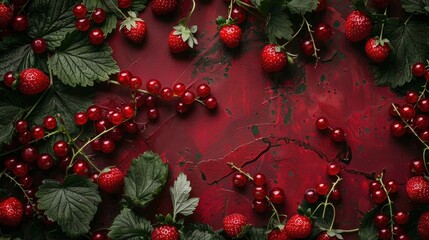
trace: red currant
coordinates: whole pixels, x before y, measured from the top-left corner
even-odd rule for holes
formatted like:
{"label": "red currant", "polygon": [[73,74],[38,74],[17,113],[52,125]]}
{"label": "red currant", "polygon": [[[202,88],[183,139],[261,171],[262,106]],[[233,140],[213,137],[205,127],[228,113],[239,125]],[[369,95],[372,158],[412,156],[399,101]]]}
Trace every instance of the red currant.
{"label": "red currant", "polygon": [[97,151],[101,151],[102,147],[102,140],[99,138],[97,138],[93,140],[90,144],[90,145],[92,149],[92,150]]}
{"label": "red currant", "polygon": [[97,232],[96,232],[92,234],[91,239],[92,240],[107,240],[107,235],[103,232],[99,232],[101,231]]}
{"label": "red currant", "polygon": [[29,203],[27,203],[24,207],[24,215],[27,217],[31,217],[33,214],[33,206]]}
{"label": "red currant", "polygon": [[44,129],[40,126],[34,126],[31,131],[31,134],[34,139],[38,140],[42,139],[45,135],[45,133]]}
{"label": "red currant", "polygon": [[74,120],[76,124],[80,126],[86,124],[88,120],[88,117],[86,113],[82,112],[79,112],[74,115]]}
{"label": "red currant", "polygon": [[15,176],[20,177],[25,177],[23,176],[27,175],[29,169],[27,164],[25,163],[17,162],[13,169],[12,168],[12,172]]}
{"label": "red currant", "polygon": [[197,86],[197,95],[200,97],[208,97],[210,94],[210,87],[206,84],[204,83]]}
{"label": "red currant", "polygon": [[187,105],[182,102],[177,102],[176,106],[175,107],[177,112],[181,114],[182,114],[188,111],[189,107],[189,105]]}
{"label": "red currant", "polygon": [[172,89],[168,87],[163,87],[165,88],[161,89],[160,94],[161,99],[166,100],[167,100],[167,101],[172,99],[174,94],[174,93]]}
{"label": "red currant", "polygon": [[45,52],[47,48],[47,46],[46,41],[42,38],[37,38],[33,40],[31,44],[31,47],[34,53],[35,52],[36,54],[40,54]]}
{"label": "red currant", "polygon": [[129,105],[123,105],[121,108],[121,113],[123,117],[123,118],[127,118],[128,119],[134,117],[135,111],[133,106]]}
{"label": "red currant", "polygon": [[145,106],[149,108],[153,108],[157,106],[157,98],[155,96],[151,95],[147,95],[145,99]]}
{"label": "red currant", "polygon": [[217,99],[214,97],[208,97],[204,102],[205,105],[207,109],[215,109],[217,106]]}
{"label": "red currant", "polygon": [[418,116],[417,114],[413,120],[413,123],[417,129],[424,130],[428,128],[429,126],[429,117],[426,115],[422,115],[419,114]]}
{"label": "red currant", "polygon": [[37,148],[33,146],[29,145],[25,147],[21,150],[21,157],[23,161],[27,163],[31,163],[35,161],[39,155]]}
{"label": "red currant", "polygon": [[53,147],[53,151],[55,155],[59,157],[63,157],[67,155],[69,152],[69,144],[66,142],[62,140],[58,140],[60,141],[55,142]]}
{"label": "red currant", "polygon": [[66,170],[66,169],[70,164],[71,160],[71,156],[68,155],[63,157],[58,158],[58,165],[60,169],[65,170]]}
{"label": "red currant", "polygon": [[330,133],[330,137],[332,141],[337,142],[343,142],[345,139],[345,133],[343,129],[341,128],[334,128]]}
{"label": "red currant", "polygon": [[425,142],[429,142],[429,130],[426,130],[418,134],[421,140]]}
{"label": "red currant", "polygon": [[57,119],[56,121],[55,117],[51,116],[48,116],[44,118],[43,124],[44,128],[48,130],[52,130],[56,128],[57,126]]}
{"label": "red currant", "polygon": [[341,168],[339,164],[337,163],[332,162],[328,164],[327,169],[327,174],[331,176],[335,176],[339,174],[341,170]]}
{"label": "red currant", "polygon": [[103,23],[106,19],[106,15],[105,11],[101,8],[95,8],[93,13],[91,15],[92,20],[96,23],[99,24]]}
{"label": "red currant", "polygon": [[374,203],[379,204],[383,203],[387,198],[387,197],[386,193],[382,190],[374,190],[376,191],[372,192],[371,197],[374,202]]}
{"label": "red currant", "polygon": [[325,10],[327,5],[327,1],[325,0],[319,0],[318,3],[317,7],[315,11],[316,12],[321,12]]}
{"label": "red currant", "polygon": [[106,130],[110,128],[111,126],[112,125],[108,122],[104,120],[98,120],[100,121],[96,121],[94,127],[95,125],[95,129],[97,133],[101,133]]}
{"label": "red currant", "polygon": [[184,104],[192,104],[195,100],[195,94],[193,92],[189,91],[185,91],[185,92],[182,97],[182,100]]}
{"label": "red currant", "polygon": [[35,197],[35,193],[37,192],[33,189],[29,189],[25,190],[25,191],[28,197],[34,199]]}
{"label": "red currant", "polygon": [[24,144],[24,145],[29,143],[31,141],[32,137],[31,133],[28,131],[26,131],[22,133],[19,133],[18,139],[20,143]]}
{"label": "red currant", "polygon": [[373,220],[374,224],[377,228],[383,228],[387,227],[390,219],[389,218],[386,214],[382,213],[379,213],[375,215]]}
{"label": "red currant", "polygon": [[255,212],[259,213],[263,213],[267,211],[268,207],[268,203],[266,199],[260,199],[262,200],[254,199],[252,203],[252,208],[253,208]]}
{"label": "red currant", "polygon": [[406,96],[405,94],[405,99],[407,102],[407,103],[411,104],[415,104],[419,99],[419,94],[415,91],[407,91]]}
{"label": "red currant", "polygon": [[314,31],[314,32],[316,39],[323,43],[328,41],[331,38],[332,34],[332,28],[328,25],[324,23],[319,23],[316,27]]}
{"label": "red currant", "polygon": [[81,3],[76,5],[75,5],[73,9],[73,14],[76,18],[80,18],[84,17],[87,13],[87,9],[85,5]]}
{"label": "red currant", "polygon": [[245,21],[246,17],[246,10],[242,7],[236,4],[235,3],[232,7],[231,14],[231,18],[234,19],[237,24],[240,24]]}
{"label": "red currant", "polygon": [[21,177],[18,178],[18,182],[21,184],[24,189],[30,189],[33,183],[33,177],[28,175]]}
{"label": "red currant", "polygon": [[[260,186],[254,186],[256,187],[252,188],[252,194],[255,199],[260,200],[265,199],[265,198],[267,195],[267,193],[264,187]],[[247,182],[247,177],[246,180]]]}
{"label": "red currant", "polygon": [[141,107],[145,104],[146,98],[144,94],[138,92],[134,94],[134,98],[132,102],[137,107]]}
{"label": "red currant", "polygon": [[423,176],[426,171],[426,169],[423,160],[419,159],[415,159],[410,162],[409,167],[410,174],[414,176]]}
{"label": "red currant", "polygon": [[102,112],[101,108],[95,105],[91,105],[93,106],[89,106],[86,111],[86,114],[90,120],[95,121],[100,120],[102,117]]}
{"label": "red currant", "polygon": [[116,111],[112,111],[107,117],[110,122],[115,125],[118,125],[122,123],[123,119],[123,118],[122,114]]}
{"label": "red currant", "polygon": [[102,30],[98,28],[93,28],[89,33],[89,40],[91,44],[95,45],[99,45],[103,43],[104,41],[104,34]]}
{"label": "red currant", "polygon": [[418,77],[422,77],[425,73],[426,69],[425,70],[425,65],[423,63],[419,62],[418,62],[414,64],[413,64],[412,68],[412,72],[414,76]]}
{"label": "red currant", "polygon": [[123,135],[123,133],[121,129],[119,128],[115,128],[113,129],[109,132],[107,133],[107,137],[111,139],[116,142],[122,139]]}
{"label": "red currant", "polygon": [[7,72],[4,76],[3,79],[4,84],[9,87],[12,87],[15,82],[16,82],[16,78],[14,76],[12,71]]}
{"label": "red currant", "polygon": [[74,173],[80,176],[88,176],[89,172],[89,167],[88,163],[82,160],[77,160],[73,165],[73,167],[72,168]]}
{"label": "red currant", "polygon": [[342,197],[341,190],[337,188],[334,188],[331,193],[330,196],[331,200],[334,201],[340,201]]}
{"label": "red currant", "polygon": [[112,153],[115,149],[116,148],[115,144],[113,140],[108,138],[106,138],[102,140],[101,151],[104,153]]}
{"label": "red currant", "polygon": [[330,190],[330,188],[328,184],[324,183],[319,183],[316,187],[316,193],[323,196],[327,195]]}
{"label": "red currant", "polygon": [[313,204],[317,202],[319,198],[319,196],[316,191],[315,189],[309,189],[305,191],[304,197],[305,201],[311,204]]}
{"label": "red currant", "polygon": [[135,89],[140,89],[143,83],[142,79],[141,78],[137,76],[134,76],[130,78],[129,83],[129,87],[132,89],[137,90]]}
{"label": "red currant", "polygon": [[8,157],[4,160],[4,162],[5,168],[10,171],[15,167],[18,162],[18,161],[14,156],[10,156]]}
{"label": "red currant", "polygon": [[429,82],[429,70],[426,70],[424,76],[426,81]]}
{"label": "red currant", "polygon": [[255,185],[259,186],[263,186],[266,182],[266,178],[265,174],[261,173],[257,173],[253,178],[253,181]]}
{"label": "red currant", "polygon": [[410,120],[415,116],[416,112],[413,106],[411,105],[405,104],[407,105],[403,105],[399,110],[401,117],[405,120]]}
{"label": "red currant", "polygon": [[419,111],[425,112],[429,112],[429,99],[427,98],[421,98],[418,103],[418,108],[421,110]]}
{"label": "red currant", "polygon": [[270,190],[269,194],[269,198],[272,203],[279,204],[283,204],[285,201],[285,194],[282,188],[277,187]]}
{"label": "red currant", "polygon": [[159,93],[162,87],[162,85],[160,81],[156,79],[152,79],[147,82],[146,87],[149,93],[155,94]]}
{"label": "red currant", "polygon": [[320,130],[324,130],[328,128],[329,127],[329,123],[327,118],[325,117],[319,117],[318,119],[317,117],[316,124],[316,128]]}
{"label": "red currant", "polygon": [[15,29],[17,31],[23,31],[27,29],[28,25],[28,20],[27,16],[23,15],[16,15],[13,19],[11,24],[14,30]]}
{"label": "red currant", "polygon": [[131,72],[127,70],[123,70],[119,72],[116,79],[117,79],[118,83],[120,83],[122,85],[129,85],[129,83],[132,77],[133,77]]}
{"label": "red currant", "polygon": [[[390,105],[389,108],[389,114],[392,116],[398,116],[398,115],[397,111],[398,111],[399,111],[399,110],[401,106],[397,103],[394,103]],[[395,108],[396,108],[397,112],[396,110],[395,112]]]}
{"label": "red currant", "polygon": [[137,123],[136,123],[132,121],[126,121],[128,122],[124,122],[123,125],[122,125],[125,131],[125,132],[130,133],[136,133],[139,129]]}
{"label": "red currant", "polygon": [[15,124],[15,129],[17,133],[23,133],[27,131],[28,129],[28,122],[25,120],[18,120]]}
{"label": "red currant", "polygon": [[398,182],[395,180],[389,180],[386,184],[386,189],[387,189],[389,193],[396,193],[398,190]]}
{"label": "red currant", "polygon": [[39,156],[37,159],[37,165],[40,169],[45,170],[51,169],[54,163],[54,159],[53,158],[50,154],[45,153],[40,155]]}
{"label": "red currant", "polygon": [[403,227],[398,225],[394,225],[392,233],[396,236],[399,235],[404,234],[404,231]]}
{"label": "red currant", "polygon": [[398,224],[403,225],[407,223],[409,219],[409,213],[405,211],[397,211],[394,215],[393,217],[396,224]]}
{"label": "red currant", "polygon": [[248,180],[246,176],[244,174],[240,173],[235,173],[233,176],[232,181],[234,186],[237,187],[241,187],[245,186]]}
{"label": "red currant", "polygon": [[377,190],[381,190],[382,186],[381,185],[378,181],[372,181],[369,185],[370,194],[371,194],[375,191]]}
{"label": "red currant", "polygon": [[81,18],[80,18],[75,21],[75,27],[78,31],[85,32],[89,30],[91,22],[90,22],[89,18],[85,17]]}
{"label": "red currant", "polygon": [[306,40],[301,43],[301,51],[305,54],[303,55],[309,56],[313,56],[314,52],[315,54],[315,49],[313,43],[314,42],[310,40]]}
{"label": "red currant", "polygon": [[91,174],[90,177],[91,178],[93,182],[97,183],[98,182],[99,174],[100,173],[95,172]]}
{"label": "red currant", "polygon": [[388,228],[381,228],[383,229],[379,229],[378,234],[378,238],[379,236],[380,240],[390,240],[392,236],[391,230]]}
{"label": "red currant", "polygon": [[176,83],[175,85],[174,83],[173,90],[174,94],[177,96],[181,96],[185,93],[186,89],[186,86],[182,83]]}
{"label": "red currant", "polygon": [[125,9],[130,7],[132,3],[132,0],[118,0],[118,7],[122,9]]}
{"label": "red currant", "polygon": [[147,110],[147,115],[148,119],[153,120],[157,120],[159,117],[159,109],[157,108],[151,108]]}
{"label": "red currant", "polygon": [[398,137],[402,136],[406,133],[406,129],[404,124],[401,122],[395,120],[395,121],[392,122],[390,127],[390,131],[393,136]]}

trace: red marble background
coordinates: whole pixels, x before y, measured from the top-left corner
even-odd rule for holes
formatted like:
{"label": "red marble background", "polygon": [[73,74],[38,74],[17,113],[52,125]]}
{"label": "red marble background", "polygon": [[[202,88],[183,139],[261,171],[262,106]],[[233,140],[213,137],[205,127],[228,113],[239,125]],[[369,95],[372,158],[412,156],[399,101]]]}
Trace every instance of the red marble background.
{"label": "red marble background", "polygon": [[[332,142],[327,135],[316,130],[314,123],[317,117],[326,116],[334,127],[341,127],[346,131],[348,143],[352,149],[353,159],[349,165],[342,165],[345,169],[366,172],[379,172],[386,169],[386,180],[394,178],[400,183],[400,189],[394,199],[399,209],[408,209],[409,205],[404,189],[408,174],[407,166],[411,159],[419,156],[419,151],[406,140],[399,140],[392,137],[389,131],[391,118],[387,112],[390,104],[401,100],[387,88],[375,86],[369,63],[364,53],[362,45],[349,43],[344,36],[344,19],[351,10],[351,1],[331,0],[326,12],[316,17],[332,26],[334,30],[333,39],[322,52],[322,58],[316,69],[313,61],[300,58],[296,66],[289,66],[285,72],[272,76],[261,71],[259,56],[264,43],[260,33],[260,24],[254,19],[245,25],[242,44],[238,50],[228,50],[219,42],[215,20],[217,15],[227,15],[227,6],[223,0],[196,0],[197,6],[191,23],[199,26],[197,37],[199,41],[196,52],[177,56],[170,54],[167,44],[167,37],[173,25],[189,11],[189,1],[182,3],[180,12],[172,18],[156,18],[149,8],[139,15],[148,25],[148,37],[141,46],[132,45],[120,34],[116,34],[109,40],[120,68],[129,70],[146,81],[153,78],[159,79],[166,87],[180,81],[193,89],[200,83],[208,83],[219,103],[217,111],[212,113],[198,104],[185,116],[176,115],[174,104],[164,103],[160,105],[160,119],[155,123],[148,123],[146,130],[135,139],[127,140],[119,147],[119,151],[104,161],[109,163],[118,161],[121,168],[125,169],[133,158],[148,149],[160,154],[169,164],[170,171],[169,186],[181,170],[187,174],[193,187],[192,195],[200,197],[200,204],[192,219],[210,224],[216,229],[220,228],[223,216],[237,211],[247,216],[252,224],[259,226],[266,224],[268,215],[254,213],[251,207],[252,199],[249,186],[241,191],[233,188],[231,181],[231,171],[226,163],[231,161],[253,174],[260,172],[265,173],[269,179],[268,188],[279,186],[286,191],[286,202],[281,211],[289,215],[295,214],[306,189],[315,187],[320,181],[329,182],[333,181],[326,174],[327,161],[334,159],[342,146]],[[364,176],[343,172],[342,201],[337,206],[337,227],[349,229],[358,227],[361,214],[373,207],[368,192],[368,181]],[[127,91],[114,86],[112,90],[101,91],[96,100],[101,104],[125,101],[129,98]],[[158,200],[151,206],[149,216],[154,212],[165,213],[172,211],[167,187]],[[103,211],[105,225],[109,224],[119,210],[107,206]],[[139,121],[147,122],[144,110],[139,116]],[[299,53],[299,48],[291,46],[289,52]],[[357,239],[357,235],[349,235],[346,239]],[[116,202],[120,198],[108,200]]]}

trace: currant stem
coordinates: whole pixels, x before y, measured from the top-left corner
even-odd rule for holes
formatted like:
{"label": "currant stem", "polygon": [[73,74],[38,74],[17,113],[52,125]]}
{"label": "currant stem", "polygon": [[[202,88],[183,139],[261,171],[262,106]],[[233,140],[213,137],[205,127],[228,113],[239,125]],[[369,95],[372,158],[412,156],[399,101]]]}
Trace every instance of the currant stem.
{"label": "currant stem", "polygon": [[314,32],[311,30],[311,26],[308,21],[303,14],[302,17],[307,27],[308,32],[310,36],[314,50],[313,56],[316,58],[316,62],[314,68],[316,68],[318,63],[319,58],[317,53],[319,50],[316,45],[312,32]]}
{"label": "currant stem", "polygon": [[303,17],[302,23],[301,23],[299,28],[292,37],[292,38],[282,45],[279,47],[283,48],[289,44],[301,31],[303,28],[305,21],[305,20]]}
{"label": "currant stem", "polygon": [[238,0],[235,2],[240,6],[246,9],[246,8],[250,8],[257,9],[255,6],[251,5],[248,4],[242,1]]}
{"label": "currant stem", "polygon": [[265,198],[272,208],[275,216],[276,216],[277,219],[279,223],[281,222],[280,217],[280,215],[279,215],[277,210],[275,206],[271,201],[268,196],[265,196]]}
{"label": "currant stem", "polygon": [[231,0],[230,3],[228,10],[228,19],[226,20],[231,20],[232,8],[234,0]]}
{"label": "currant stem", "polygon": [[36,102],[32,107],[27,113],[24,117],[24,119],[28,118],[31,114],[41,101],[46,94],[48,90],[45,90],[42,94],[38,99]]}
{"label": "currant stem", "polygon": [[31,0],[27,0],[25,4],[22,6],[20,10],[17,14],[17,15],[21,14],[22,10],[23,11],[30,1]]}
{"label": "currant stem", "polygon": [[413,128],[409,125],[407,121],[403,119],[397,107],[393,104],[392,105],[392,106],[394,110],[398,115],[403,122],[406,126],[406,127],[410,129],[410,130],[425,147],[427,149],[429,149],[429,147],[418,135]]}
{"label": "currant stem", "polygon": [[335,188],[337,184],[339,184],[342,180],[342,178],[337,175],[337,179],[333,184],[330,190],[326,196],[325,201],[326,202],[322,203],[324,206],[322,216],[323,220],[325,218],[326,210],[328,203],[329,198],[331,194]]}
{"label": "currant stem", "polygon": [[428,83],[426,80],[425,83],[422,87],[423,89],[420,93],[417,101],[414,105],[415,108],[417,106],[419,101],[420,101],[420,99],[424,97],[426,92],[428,91],[427,88]]}
{"label": "currant stem", "polygon": [[425,148],[423,151],[423,158],[424,164],[426,171],[426,175],[428,175],[429,177],[429,171],[427,165],[426,156],[426,152],[428,149],[429,148]]}
{"label": "currant stem", "polygon": [[327,203],[327,205],[331,206],[333,211],[333,217],[330,225],[329,230],[332,230],[335,220],[336,216],[336,211],[335,206],[331,203]]}
{"label": "currant stem", "polygon": [[123,19],[126,19],[128,17],[121,11],[123,10],[120,10],[112,0],[109,0],[111,3],[115,8],[123,17]]}
{"label": "currant stem", "polygon": [[393,240],[394,239],[393,236],[394,223],[393,216],[393,206],[392,208],[393,203],[390,198],[389,193],[389,191],[387,190],[383,181],[383,177],[384,173],[382,172],[378,178],[376,179],[381,185],[383,190],[386,194],[388,203],[387,203],[389,208],[390,226],[390,230],[391,228],[392,235],[391,239]]}
{"label": "currant stem", "polygon": [[188,23],[195,9],[196,5],[195,0],[192,0],[192,8],[185,22],[185,27],[188,27]]}
{"label": "currant stem", "polygon": [[[385,22],[385,18],[382,23],[380,35],[380,40],[384,39],[382,38],[384,30]],[[387,14],[387,5],[386,7],[383,15],[386,16]]]}
{"label": "currant stem", "polygon": [[249,180],[253,181],[254,180],[253,177],[251,177],[249,173],[242,171],[240,167],[239,169],[238,167],[233,164],[235,163],[229,162],[228,161],[228,165],[233,169],[241,173],[246,176]]}

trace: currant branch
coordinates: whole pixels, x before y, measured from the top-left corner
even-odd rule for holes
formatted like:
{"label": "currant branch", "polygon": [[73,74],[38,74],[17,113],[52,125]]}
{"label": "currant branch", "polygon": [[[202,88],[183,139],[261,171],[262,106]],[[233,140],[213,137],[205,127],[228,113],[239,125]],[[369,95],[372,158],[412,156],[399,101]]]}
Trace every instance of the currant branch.
{"label": "currant branch", "polygon": [[[394,227],[394,222],[393,215],[394,217],[393,208],[393,202],[392,202],[390,197],[389,192],[386,187],[383,181],[383,177],[384,173],[382,172],[379,177],[376,178],[376,180],[380,183],[382,188],[385,193],[386,194],[388,203],[384,206],[388,206],[389,208],[389,214],[390,222],[389,220],[390,228],[391,232],[393,233]],[[392,240],[394,239],[393,234],[392,234],[391,238]]]}
{"label": "currant branch", "polygon": [[313,55],[316,59],[315,65],[314,68],[316,68],[319,60],[318,52],[319,50],[316,45],[315,40],[312,33],[313,33],[313,30],[311,29],[311,25],[305,17],[303,14],[302,17],[307,27],[308,32],[310,36],[313,46],[314,50],[314,54]]}

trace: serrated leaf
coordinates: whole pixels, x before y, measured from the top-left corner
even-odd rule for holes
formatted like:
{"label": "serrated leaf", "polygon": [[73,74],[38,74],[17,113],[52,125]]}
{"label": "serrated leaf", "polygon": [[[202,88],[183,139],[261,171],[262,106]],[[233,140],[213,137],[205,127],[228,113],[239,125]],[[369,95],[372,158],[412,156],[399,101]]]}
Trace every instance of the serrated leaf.
{"label": "serrated leaf", "polygon": [[175,181],[173,187],[170,188],[170,192],[171,198],[173,205],[173,218],[179,214],[183,214],[181,215],[187,216],[191,215],[198,205],[199,198],[190,198],[189,200],[190,192],[192,189],[190,185],[190,181],[187,180],[187,176],[182,172],[181,172]]}
{"label": "serrated leaf", "polygon": [[131,7],[130,5],[130,10],[139,12],[145,9],[146,5],[148,1],[149,0],[133,0],[132,3]]}
{"label": "serrated leaf", "polygon": [[213,235],[215,235],[208,232],[198,230],[194,230],[194,231],[186,233],[185,238],[183,239],[188,240],[202,240],[213,239]]}
{"label": "serrated leaf", "polygon": [[6,72],[11,71],[15,71],[19,72],[25,68],[34,67],[36,64],[36,57],[34,53],[31,48],[30,39],[17,36],[6,37],[3,41],[0,41],[0,66],[2,66],[0,69],[0,76],[3,76]]}
{"label": "serrated leaf", "polygon": [[293,0],[287,3],[287,6],[291,12],[291,13],[295,14],[299,14],[302,15],[308,12],[311,12],[316,9],[318,4],[318,0]]}
{"label": "serrated leaf", "polygon": [[253,227],[247,232],[246,236],[248,236],[248,239],[251,240],[263,240],[267,238],[266,229],[264,228],[257,228]]}
{"label": "serrated leaf", "polygon": [[73,34],[69,34],[62,43],[61,48],[49,59],[48,64],[49,67],[52,71],[64,84],[72,86],[80,85],[81,86],[93,86],[95,81],[106,81],[109,79],[109,75],[119,72],[119,68],[112,56],[112,50],[106,43],[96,46],[89,43],[88,36],[82,33],[74,32]]}
{"label": "serrated leaf", "polygon": [[[281,7],[284,1],[282,0],[281,1],[277,0],[252,0],[252,2],[258,10],[263,16],[267,16],[271,11],[270,10],[274,8],[275,5],[277,5],[277,7]],[[283,8],[276,10],[283,10],[284,6]]]}
{"label": "serrated leaf", "polygon": [[401,0],[402,6],[406,12],[417,14],[429,14],[429,0]]}
{"label": "serrated leaf", "polygon": [[160,156],[150,151],[147,151],[132,161],[131,165],[125,177],[124,197],[132,206],[145,207],[160,193],[167,179],[168,173],[168,168],[167,164],[163,163]]}
{"label": "serrated leaf", "polygon": [[89,224],[92,220],[97,210],[97,207],[101,200],[100,196],[97,189],[97,185],[95,184],[87,178],[73,174],[66,177],[63,184],[55,180],[49,179],[45,180],[36,194],[39,211],[43,209],[46,216],[59,224],[64,232],[70,237],[78,237],[88,232],[90,228]]}
{"label": "serrated leaf", "polygon": [[373,221],[374,218],[377,213],[380,213],[380,208],[376,207],[375,207],[364,215],[360,222],[359,231],[358,230],[359,239],[362,240],[377,240],[378,238],[378,231]]}
{"label": "serrated leaf", "polygon": [[23,117],[24,113],[24,109],[21,108],[16,106],[8,105],[4,105],[0,102],[0,145],[9,143],[12,139],[15,128],[14,127],[14,122]]}
{"label": "serrated leaf", "polygon": [[72,8],[77,2],[73,0],[34,0],[30,6],[29,11],[29,26],[28,35],[33,38],[42,37],[46,40],[49,50],[53,50],[58,47],[59,47],[62,41],[66,36],[66,34],[76,29],[74,28],[75,17],[73,15]]}
{"label": "serrated leaf", "polygon": [[410,21],[406,24],[397,19],[387,19],[384,30],[384,35],[389,41],[394,50],[384,64],[375,65],[374,69],[376,84],[379,85],[389,85],[394,88],[401,86],[413,79],[411,68],[412,65],[417,62],[424,62],[428,56],[429,50],[429,34],[420,34],[423,32],[429,32],[429,25],[421,22]]}
{"label": "serrated leaf", "polygon": [[281,12],[277,12],[279,13],[274,13],[270,15],[267,25],[267,28],[268,38],[270,42],[276,42],[276,39],[281,39],[290,40],[292,37],[293,33],[292,24],[288,17],[285,13]]}
{"label": "serrated leaf", "polygon": [[109,228],[109,232],[108,236],[113,240],[150,240],[150,236],[152,229],[151,223],[147,220],[138,216],[129,209],[125,207],[121,212],[114,220],[111,227]]}
{"label": "serrated leaf", "polygon": [[116,16],[112,14],[108,14],[104,23],[103,24],[100,28],[103,32],[106,35],[110,34],[112,31],[116,29],[118,21]]}
{"label": "serrated leaf", "polygon": [[53,116],[60,114],[66,125],[68,131],[73,135],[79,133],[80,129],[74,122],[74,114],[80,111],[86,110],[88,106],[93,105],[93,97],[96,91],[92,88],[81,88],[77,89],[64,85],[59,82],[55,82],[53,84],[35,109],[30,116],[30,119],[35,123],[39,125],[43,124],[43,118],[50,115]]}

